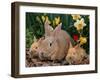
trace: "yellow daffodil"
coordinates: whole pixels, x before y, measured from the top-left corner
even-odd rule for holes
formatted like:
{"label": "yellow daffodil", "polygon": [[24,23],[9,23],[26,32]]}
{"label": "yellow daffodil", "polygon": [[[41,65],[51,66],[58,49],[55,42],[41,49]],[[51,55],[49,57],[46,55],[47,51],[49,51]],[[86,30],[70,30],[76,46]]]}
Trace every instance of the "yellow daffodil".
{"label": "yellow daffodil", "polygon": [[55,24],[55,20],[53,20],[53,26],[57,25]]}
{"label": "yellow daffodil", "polygon": [[73,20],[77,20],[81,18],[82,17],[78,14],[73,14],[72,16]]}
{"label": "yellow daffodil", "polygon": [[49,19],[47,15],[46,17],[45,17],[49,24],[51,24],[50,20]]}
{"label": "yellow daffodil", "polygon": [[47,20],[50,25],[51,23],[49,19],[48,16],[41,16],[43,22],[45,22]]}
{"label": "yellow daffodil", "polygon": [[40,16],[36,16],[36,20],[40,22],[41,24],[41,21],[39,17]]}
{"label": "yellow daffodil", "polygon": [[90,19],[90,16],[88,16],[88,19]]}
{"label": "yellow daffodil", "polygon": [[40,21],[40,20],[39,16],[36,16],[36,20],[39,21]]}
{"label": "yellow daffodil", "polygon": [[55,19],[55,23],[57,26],[60,22],[60,17],[56,17]]}
{"label": "yellow daffodil", "polygon": [[80,45],[82,45],[86,43],[87,42],[87,38],[86,37],[82,37],[82,35],[79,39],[80,43]]}
{"label": "yellow daffodil", "polygon": [[45,22],[45,16],[43,16],[41,17],[43,22]]}
{"label": "yellow daffodil", "polygon": [[85,26],[87,25],[84,23],[84,19],[82,18],[81,20],[77,20],[74,24],[74,25],[78,31],[82,30],[84,27]]}

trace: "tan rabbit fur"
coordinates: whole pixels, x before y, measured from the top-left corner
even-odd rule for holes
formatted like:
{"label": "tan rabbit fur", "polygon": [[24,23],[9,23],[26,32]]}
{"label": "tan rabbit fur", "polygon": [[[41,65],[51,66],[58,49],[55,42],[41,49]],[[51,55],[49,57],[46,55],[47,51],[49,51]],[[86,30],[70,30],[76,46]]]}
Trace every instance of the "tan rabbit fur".
{"label": "tan rabbit fur", "polygon": [[38,49],[40,42],[45,38],[43,37],[41,38],[40,39],[33,42],[29,50],[29,52],[28,52],[31,57],[31,58],[38,57],[39,56],[37,51],[37,47]]}
{"label": "tan rabbit fur", "polygon": [[31,57],[31,58],[39,56],[38,55],[38,54],[36,50],[39,45],[38,40],[37,42],[33,42],[29,50],[29,54]]}
{"label": "tan rabbit fur", "polygon": [[69,48],[68,53],[66,57],[66,61],[70,64],[82,64],[84,59],[84,58],[88,58],[88,56],[83,48],[82,48],[78,45],[77,45],[74,47]]}
{"label": "tan rabbit fur", "polygon": [[59,24],[55,29],[56,30],[52,30],[52,28],[50,28],[50,26],[46,20],[45,25],[45,39],[41,41],[39,46],[38,47],[37,51],[39,55],[39,58],[42,60],[48,59],[49,60],[63,60],[61,59],[65,58],[66,55],[69,47],[70,42],[69,38],[70,39],[68,34],[63,30],[61,30],[62,23]]}

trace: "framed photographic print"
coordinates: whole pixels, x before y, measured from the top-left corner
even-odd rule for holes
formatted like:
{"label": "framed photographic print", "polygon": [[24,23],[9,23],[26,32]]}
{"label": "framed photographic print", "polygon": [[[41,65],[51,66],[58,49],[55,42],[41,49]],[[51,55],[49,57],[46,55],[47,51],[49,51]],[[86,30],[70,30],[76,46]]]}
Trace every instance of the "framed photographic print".
{"label": "framed photographic print", "polygon": [[36,3],[18,2],[13,2],[11,7],[12,13],[12,25],[11,29],[12,40],[11,38],[12,46],[12,56],[11,63],[12,61],[11,68],[11,76],[14,77],[20,78],[21,77],[31,77],[48,76],[63,75],[80,74],[93,73],[97,73],[97,7],[95,6],[85,6],[71,5],[51,4]]}

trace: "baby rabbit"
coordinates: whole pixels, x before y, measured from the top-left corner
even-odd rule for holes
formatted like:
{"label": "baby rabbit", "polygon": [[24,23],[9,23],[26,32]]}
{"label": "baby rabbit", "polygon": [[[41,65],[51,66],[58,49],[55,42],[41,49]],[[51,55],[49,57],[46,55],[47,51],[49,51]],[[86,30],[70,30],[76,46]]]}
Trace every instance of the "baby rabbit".
{"label": "baby rabbit", "polygon": [[[53,31],[52,27],[48,24],[48,21],[46,21],[44,26],[45,28],[45,39],[41,41],[40,42],[39,47],[38,45],[37,51],[39,55],[39,58],[42,60],[54,60],[52,61],[56,60],[60,60],[59,61],[65,58],[66,55],[69,48],[70,40],[70,38],[68,34],[63,30],[61,30],[62,23],[60,23]],[[66,50],[67,48],[67,52]]]}
{"label": "baby rabbit", "polygon": [[38,41],[34,41],[36,42],[33,42],[30,48],[28,53],[30,57],[30,58],[37,57],[38,57],[38,54],[36,50],[39,45]]}
{"label": "baby rabbit", "polygon": [[[68,53],[66,57],[66,61],[70,64],[85,64],[88,63],[89,59],[87,54],[86,54],[85,50],[78,45],[77,45],[73,47],[71,47],[69,48]],[[83,60],[87,59],[87,62]],[[86,63],[84,63],[84,62],[85,62]]]}
{"label": "baby rabbit", "polygon": [[45,38],[44,37],[40,38],[40,39],[33,42],[29,50],[29,52],[28,52],[31,58],[34,58],[39,56],[37,51],[37,47],[38,49],[40,42]]}

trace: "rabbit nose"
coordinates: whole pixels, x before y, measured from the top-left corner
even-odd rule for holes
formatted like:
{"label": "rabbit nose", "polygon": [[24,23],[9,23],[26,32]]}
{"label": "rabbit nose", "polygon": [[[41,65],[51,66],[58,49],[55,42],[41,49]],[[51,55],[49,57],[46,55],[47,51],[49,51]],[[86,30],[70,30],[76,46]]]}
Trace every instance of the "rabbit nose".
{"label": "rabbit nose", "polygon": [[40,56],[43,56],[43,52],[41,51],[38,52]]}
{"label": "rabbit nose", "polygon": [[43,54],[43,50],[38,49],[37,51],[40,55]]}
{"label": "rabbit nose", "polygon": [[43,54],[45,53],[41,52],[41,56],[43,56]]}
{"label": "rabbit nose", "polygon": [[44,60],[44,53],[42,52],[38,54],[40,55],[39,56],[40,60]]}

